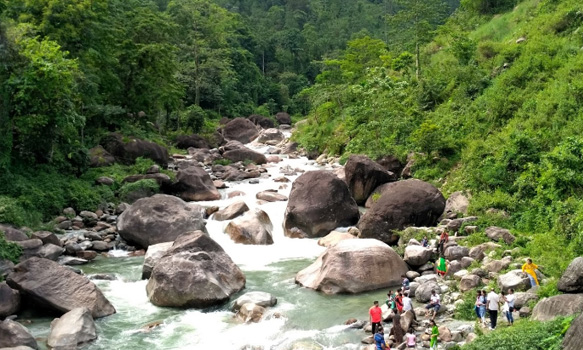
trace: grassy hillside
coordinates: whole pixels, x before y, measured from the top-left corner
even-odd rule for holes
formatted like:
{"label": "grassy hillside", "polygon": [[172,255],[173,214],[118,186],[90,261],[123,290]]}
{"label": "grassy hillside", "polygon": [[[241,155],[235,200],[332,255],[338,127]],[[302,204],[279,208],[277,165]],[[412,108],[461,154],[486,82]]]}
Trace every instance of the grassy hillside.
{"label": "grassy hillside", "polygon": [[[392,52],[380,42],[370,39],[354,40],[340,60],[326,62],[328,68],[318,77],[316,85],[305,91],[314,105],[307,122],[295,136],[306,148],[334,154],[364,153],[374,157],[390,154],[396,155],[404,161],[410,152],[415,152],[414,176],[436,183],[447,194],[457,190],[468,190],[472,193],[471,213],[480,215],[485,223],[493,223],[511,228],[525,238],[521,240],[524,254],[533,256],[546,267],[547,274],[558,275],[573,256],[583,254],[583,135],[583,3],[575,0],[526,0],[499,12],[477,6],[487,1],[465,1],[447,24],[439,28],[435,38],[422,51],[422,72],[418,80],[415,76],[413,54]],[[511,215],[485,214],[488,208],[503,210]]]}

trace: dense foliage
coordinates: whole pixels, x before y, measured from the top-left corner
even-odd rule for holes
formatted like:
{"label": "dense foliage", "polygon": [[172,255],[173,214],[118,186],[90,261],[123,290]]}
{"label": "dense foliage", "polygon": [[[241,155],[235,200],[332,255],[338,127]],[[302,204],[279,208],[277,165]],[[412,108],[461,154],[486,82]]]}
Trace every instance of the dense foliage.
{"label": "dense foliage", "polygon": [[17,264],[22,253],[22,248],[18,244],[13,242],[7,241],[2,231],[0,231],[0,260],[8,260],[16,264]]}
{"label": "dense foliage", "polygon": [[[421,71],[417,78],[414,53],[393,48],[372,37],[353,39],[338,59],[326,60],[324,70],[316,79],[316,84],[303,92],[314,104],[307,121],[296,135],[296,139],[308,149],[346,156],[357,152],[376,157],[392,154],[404,161],[409,157],[415,159],[414,176],[436,183],[446,193],[467,189],[473,195],[470,212],[481,216],[486,223],[506,226],[523,235],[522,253],[536,258],[548,274],[558,276],[574,256],[583,254],[583,176],[583,139],[580,132],[583,121],[583,41],[583,4],[574,0],[534,0],[512,1],[466,0],[444,26],[439,26],[432,41],[420,49]],[[489,208],[505,211],[511,215],[487,214]]]}

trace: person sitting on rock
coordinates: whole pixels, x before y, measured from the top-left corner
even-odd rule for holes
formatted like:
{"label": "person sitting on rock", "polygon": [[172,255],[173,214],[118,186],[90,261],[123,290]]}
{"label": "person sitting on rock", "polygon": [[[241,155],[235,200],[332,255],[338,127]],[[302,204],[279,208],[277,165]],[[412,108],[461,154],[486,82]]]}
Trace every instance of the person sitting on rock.
{"label": "person sitting on rock", "polygon": [[393,294],[392,290],[387,293],[387,299],[385,302],[385,303],[389,309],[394,311],[396,312],[395,298],[396,294]]}
{"label": "person sitting on rock", "polygon": [[428,240],[427,236],[424,236],[424,237],[421,243],[422,247],[426,247],[424,248],[428,247]]}
{"label": "person sitting on rock", "polygon": [[402,281],[402,288],[401,292],[404,293],[408,290],[410,289],[410,282],[406,275],[401,275]]}
{"label": "person sitting on rock", "polygon": [[374,339],[376,347],[376,350],[390,350],[389,346],[387,346],[387,345],[384,338],[384,331],[382,327],[379,327],[377,331],[378,332],[374,334]]}
{"label": "person sitting on rock", "polygon": [[411,332],[407,332],[405,335],[405,339],[407,348],[415,348],[416,346],[416,338],[415,334]]}
{"label": "person sitting on rock", "polygon": [[440,298],[438,294],[437,294],[435,290],[432,290],[431,293],[430,299],[430,303],[425,306],[426,310],[426,317],[429,316],[429,313],[431,310],[432,314],[432,318],[430,319],[434,320],[440,308]]}

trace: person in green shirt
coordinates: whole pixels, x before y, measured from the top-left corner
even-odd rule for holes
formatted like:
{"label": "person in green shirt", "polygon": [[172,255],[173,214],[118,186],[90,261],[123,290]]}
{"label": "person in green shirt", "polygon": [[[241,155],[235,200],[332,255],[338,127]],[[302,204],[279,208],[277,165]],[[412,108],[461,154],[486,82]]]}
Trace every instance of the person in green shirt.
{"label": "person in green shirt", "polygon": [[387,299],[385,302],[389,309],[394,310],[396,309],[395,300],[394,302],[395,294],[393,294],[392,290],[387,293]]}
{"label": "person in green shirt", "polygon": [[434,320],[432,320],[431,319],[430,324],[432,327],[430,344],[430,348],[433,350],[437,350],[438,342],[439,331],[437,326]]}

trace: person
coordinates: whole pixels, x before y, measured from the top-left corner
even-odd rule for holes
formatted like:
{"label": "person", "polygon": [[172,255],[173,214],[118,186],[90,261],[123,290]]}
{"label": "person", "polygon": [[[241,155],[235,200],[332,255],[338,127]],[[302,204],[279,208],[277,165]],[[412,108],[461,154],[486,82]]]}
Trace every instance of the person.
{"label": "person", "polygon": [[421,243],[422,247],[423,247],[427,248],[428,246],[428,240],[427,236],[424,236],[424,237]]}
{"label": "person", "polygon": [[536,269],[538,269],[537,265],[533,263],[532,259],[528,258],[526,263],[522,266],[522,272],[526,274],[527,274],[528,277],[530,281],[531,287],[535,287],[539,285],[539,281],[538,281],[536,273]]}
{"label": "person", "polygon": [[481,310],[482,305],[485,305],[485,300],[483,300],[482,293],[479,289],[477,292],[474,310],[478,319],[478,322],[482,322],[483,318],[483,316],[481,312],[482,308]]}
{"label": "person", "polygon": [[416,346],[416,338],[415,334],[411,332],[407,332],[405,335],[405,339],[407,348],[415,348]]}
{"label": "person", "polygon": [[436,350],[437,348],[438,339],[439,335],[439,331],[437,326],[434,320],[432,320],[430,321],[430,325],[432,328],[431,332],[430,347],[431,349]]}
{"label": "person", "polygon": [[413,309],[412,300],[413,299],[409,298],[409,293],[405,292],[403,296],[402,301],[403,306],[402,310],[403,314],[405,312]]}
{"label": "person", "polygon": [[372,333],[376,335],[378,327],[382,327],[381,323],[382,319],[382,311],[378,304],[378,301],[374,301],[372,306],[369,310],[370,321],[372,325]]}
{"label": "person", "polygon": [[439,254],[444,254],[444,246],[449,240],[449,235],[447,231],[448,230],[444,230],[441,235],[439,240],[437,252]]}
{"label": "person", "polygon": [[397,313],[393,315],[392,320],[392,326],[390,334],[391,335],[393,336],[396,344],[400,344],[403,342],[404,332],[401,325],[400,318],[400,314]]}
{"label": "person", "polygon": [[426,318],[429,314],[430,310],[432,310],[432,318],[430,319],[434,320],[436,315],[440,308],[440,298],[438,294],[437,294],[435,290],[432,290],[431,293],[430,299],[430,303],[425,306],[426,310]]}
{"label": "person", "polygon": [[395,298],[395,304],[397,311],[396,313],[401,313],[403,310],[403,297],[401,292],[398,292]]}
{"label": "person", "polygon": [[387,293],[387,299],[385,302],[385,303],[389,309],[394,310],[396,309],[395,302],[395,293],[394,295],[392,290]]}
{"label": "person", "polygon": [[437,264],[436,265],[436,272],[438,276],[443,277],[447,274],[447,272],[449,264],[443,255],[441,255],[438,260]]}
{"label": "person", "polygon": [[382,327],[379,327],[377,331],[374,335],[374,339],[376,347],[376,350],[386,350],[384,349],[390,350],[390,349],[387,345],[384,338],[384,331]]}
{"label": "person", "polygon": [[491,290],[487,297],[488,309],[491,324],[490,326],[490,330],[492,330],[496,329],[498,313],[499,309],[500,298],[493,288],[491,288]]}
{"label": "person", "polygon": [[482,298],[481,300],[482,304],[480,307],[480,312],[483,326],[484,325],[486,325],[486,318],[485,318],[487,306],[487,294],[486,290],[482,290],[481,293]]}
{"label": "person", "polygon": [[410,289],[410,282],[406,275],[401,275],[402,281],[402,291],[403,293],[408,290]]}
{"label": "person", "polygon": [[512,327],[514,321],[513,317],[514,307],[515,300],[516,298],[514,294],[514,290],[513,289],[509,289],[508,293],[505,298],[506,302],[508,305],[508,310],[506,316],[509,323]]}

